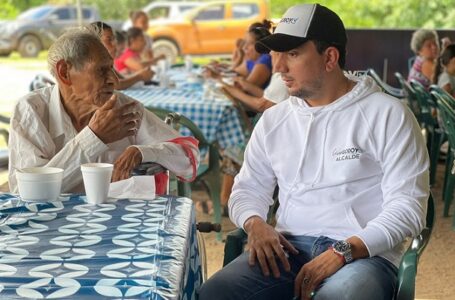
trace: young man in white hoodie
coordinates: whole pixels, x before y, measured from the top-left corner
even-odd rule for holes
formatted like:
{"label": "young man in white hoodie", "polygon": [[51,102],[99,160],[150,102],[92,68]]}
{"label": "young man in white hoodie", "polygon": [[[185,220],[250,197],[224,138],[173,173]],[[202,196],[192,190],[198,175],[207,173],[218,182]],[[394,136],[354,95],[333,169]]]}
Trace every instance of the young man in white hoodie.
{"label": "young man in white hoodie", "polygon": [[[396,288],[397,267],[405,250],[403,243],[407,237],[417,235],[425,225],[426,205],[429,194],[428,156],[419,127],[409,109],[397,100],[381,92],[371,78],[346,77],[343,72],[347,39],[343,23],[334,12],[318,4],[305,4],[292,7],[287,11],[272,35],[258,42],[255,47],[260,51],[275,51],[276,66],[292,95],[289,99],[267,110],[257,124],[246,150],[244,165],[236,178],[229,204],[231,220],[248,233],[249,250],[209,279],[200,289],[200,299],[311,299],[392,299]],[[276,215],[277,223],[275,229],[265,222],[268,209],[272,202],[273,189],[279,185],[279,208]]]}

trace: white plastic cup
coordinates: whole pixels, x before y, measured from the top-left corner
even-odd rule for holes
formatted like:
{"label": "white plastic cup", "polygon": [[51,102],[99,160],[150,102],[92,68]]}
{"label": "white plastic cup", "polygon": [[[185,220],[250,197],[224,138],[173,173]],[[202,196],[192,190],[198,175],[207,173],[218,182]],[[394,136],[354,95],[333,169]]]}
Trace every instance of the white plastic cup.
{"label": "white plastic cup", "polygon": [[16,170],[16,176],[19,193],[22,200],[27,201],[53,201],[57,200],[60,194],[64,170],[60,168],[48,167],[33,167]]}
{"label": "white plastic cup", "polygon": [[108,196],[109,188],[111,180],[113,168],[113,164],[105,163],[88,163],[81,165],[81,168],[86,195],[87,203],[94,204],[100,204],[106,202]]}
{"label": "white plastic cup", "polygon": [[192,59],[190,55],[186,55],[188,56],[185,56],[185,62],[184,60],[185,67],[185,71],[189,73],[193,72],[192,71],[193,65]]}

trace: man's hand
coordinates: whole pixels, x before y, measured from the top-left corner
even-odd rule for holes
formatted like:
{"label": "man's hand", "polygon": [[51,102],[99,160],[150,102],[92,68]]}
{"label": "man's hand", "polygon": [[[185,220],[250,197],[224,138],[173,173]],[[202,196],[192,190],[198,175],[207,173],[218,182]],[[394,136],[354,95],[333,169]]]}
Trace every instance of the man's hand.
{"label": "man's hand", "polygon": [[108,144],[136,134],[140,126],[142,115],[138,107],[136,110],[137,103],[133,102],[121,105],[117,105],[117,95],[114,94],[103,106],[96,110],[88,125],[93,132],[106,144]]}
{"label": "man's hand", "polygon": [[319,285],[324,279],[330,276],[339,270],[344,264],[341,258],[330,249],[329,249],[313,259],[309,262],[304,265],[299,272],[295,280],[294,291],[294,296],[299,297],[303,300],[307,300],[311,299],[311,294]]}
{"label": "man's hand", "polygon": [[246,221],[244,227],[248,234],[248,243],[250,252],[249,259],[249,265],[254,266],[257,259],[264,275],[269,276],[271,271],[274,277],[278,278],[280,275],[279,269],[277,263],[277,259],[281,262],[285,270],[288,272],[290,271],[290,265],[284,250],[288,250],[293,254],[297,254],[298,252],[289,241],[288,241],[271,226],[266,223],[258,216],[253,216]]}
{"label": "man's hand", "polygon": [[133,169],[139,165],[142,161],[142,155],[140,151],[135,147],[129,147],[117,158],[114,164],[114,168],[112,178],[112,182],[123,180],[129,178]]}

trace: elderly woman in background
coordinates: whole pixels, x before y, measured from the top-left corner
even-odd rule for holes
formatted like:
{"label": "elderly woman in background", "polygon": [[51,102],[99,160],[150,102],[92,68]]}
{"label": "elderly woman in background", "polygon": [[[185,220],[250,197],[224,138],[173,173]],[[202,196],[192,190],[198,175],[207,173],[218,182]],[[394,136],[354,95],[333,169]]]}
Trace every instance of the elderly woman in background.
{"label": "elderly woman in background", "polygon": [[408,81],[413,79],[419,82],[426,88],[427,88],[431,85],[431,81],[433,77],[437,58],[438,58],[439,52],[438,36],[436,32],[437,31],[424,29],[419,29],[413,33],[411,41],[411,48],[414,52],[416,54],[416,58],[409,72]]}

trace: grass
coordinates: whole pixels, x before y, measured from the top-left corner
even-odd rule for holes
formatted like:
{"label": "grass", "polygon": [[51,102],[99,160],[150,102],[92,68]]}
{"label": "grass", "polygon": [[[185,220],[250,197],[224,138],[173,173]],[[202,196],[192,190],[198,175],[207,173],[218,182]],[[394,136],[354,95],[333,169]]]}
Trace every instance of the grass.
{"label": "grass", "polygon": [[28,70],[42,70],[47,68],[46,63],[47,55],[47,51],[41,51],[38,57],[34,58],[24,58],[20,56],[18,52],[13,52],[10,56],[6,57],[0,57],[0,65],[12,67],[19,69]]}

